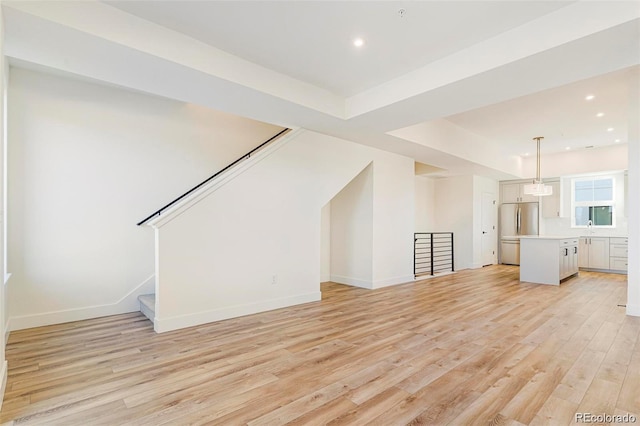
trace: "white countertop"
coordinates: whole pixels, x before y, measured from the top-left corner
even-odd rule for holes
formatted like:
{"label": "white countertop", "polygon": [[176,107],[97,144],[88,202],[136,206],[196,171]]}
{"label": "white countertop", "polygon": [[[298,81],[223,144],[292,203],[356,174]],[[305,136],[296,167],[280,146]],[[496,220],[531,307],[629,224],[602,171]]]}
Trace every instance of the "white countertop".
{"label": "white countertop", "polygon": [[591,235],[569,236],[543,235],[518,235],[516,236],[501,236],[500,239],[503,240],[508,240],[531,239],[538,239],[557,240],[564,239],[591,238],[595,238],[599,237],[606,238],[628,238],[627,236],[617,235]]}
{"label": "white countertop", "polygon": [[564,236],[542,235],[534,235],[532,236],[522,236],[519,238],[524,239],[528,239],[549,240],[557,240],[572,239],[576,239],[580,237],[572,236]]}

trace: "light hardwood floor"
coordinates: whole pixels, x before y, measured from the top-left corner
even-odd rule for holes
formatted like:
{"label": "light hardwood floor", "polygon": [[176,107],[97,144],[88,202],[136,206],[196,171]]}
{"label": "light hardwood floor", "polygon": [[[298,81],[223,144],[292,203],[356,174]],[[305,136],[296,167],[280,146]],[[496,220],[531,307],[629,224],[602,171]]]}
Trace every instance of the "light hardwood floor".
{"label": "light hardwood floor", "polygon": [[494,266],[373,291],[329,283],[322,284],[323,301],[158,335],[154,333],[150,322],[137,313],[12,332],[7,348],[9,375],[0,422],[11,424],[109,425],[212,424],[236,425],[323,424],[342,425],[449,424],[457,425],[480,424],[572,424],[576,413],[634,414],[640,423],[640,318],[628,317],[619,305],[626,302],[626,276],[584,272],[557,287],[519,283],[517,267]]}

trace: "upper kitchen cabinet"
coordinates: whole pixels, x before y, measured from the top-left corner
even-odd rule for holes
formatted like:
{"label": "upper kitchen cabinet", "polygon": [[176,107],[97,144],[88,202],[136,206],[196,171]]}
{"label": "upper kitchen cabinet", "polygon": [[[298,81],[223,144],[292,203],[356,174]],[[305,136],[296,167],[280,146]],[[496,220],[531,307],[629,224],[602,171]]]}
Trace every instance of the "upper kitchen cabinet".
{"label": "upper kitchen cabinet", "polygon": [[560,217],[561,201],[561,186],[560,181],[545,181],[545,184],[551,186],[553,191],[552,195],[548,196],[541,197],[542,209],[541,207],[542,217],[549,218]]}
{"label": "upper kitchen cabinet", "polygon": [[501,202],[504,203],[532,202],[536,202],[539,201],[537,196],[535,196],[524,194],[524,186],[531,181],[527,181],[526,183],[520,182],[510,182],[501,184]]}

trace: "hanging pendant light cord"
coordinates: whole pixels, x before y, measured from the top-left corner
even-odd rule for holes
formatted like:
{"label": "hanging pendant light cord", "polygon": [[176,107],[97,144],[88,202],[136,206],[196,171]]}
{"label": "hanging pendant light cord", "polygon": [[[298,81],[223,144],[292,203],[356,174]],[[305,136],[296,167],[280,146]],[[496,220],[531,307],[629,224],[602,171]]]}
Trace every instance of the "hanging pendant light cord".
{"label": "hanging pendant light cord", "polygon": [[532,184],[524,185],[524,193],[528,195],[539,196],[547,196],[553,194],[553,190],[551,186],[546,185],[542,183],[540,175],[540,141],[545,138],[541,137],[535,137],[533,138],[537,143],[536,168],[536,176]]}
{"label": "hanging pendant light cord", "polygon": [[536,138],[532,138],[537,141],[537,159],[536,178],[536,183],[540,183],[540,140],[544,138],[542,137],[534,137]]}

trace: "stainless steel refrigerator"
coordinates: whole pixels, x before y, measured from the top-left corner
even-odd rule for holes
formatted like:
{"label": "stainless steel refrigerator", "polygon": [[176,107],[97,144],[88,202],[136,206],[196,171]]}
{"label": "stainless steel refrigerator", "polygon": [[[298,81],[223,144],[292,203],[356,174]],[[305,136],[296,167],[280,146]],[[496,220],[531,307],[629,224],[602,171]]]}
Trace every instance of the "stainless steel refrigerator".
{"label": "stainless steel refrigerator", "polygon": [[527,235],[539,235],[539,202],[529,202],[527,203],[508,203],[500,205],[500,220],[499,224],[500,242],[500,263],[507,264],[519,265],[520,261],[520,236]]}

